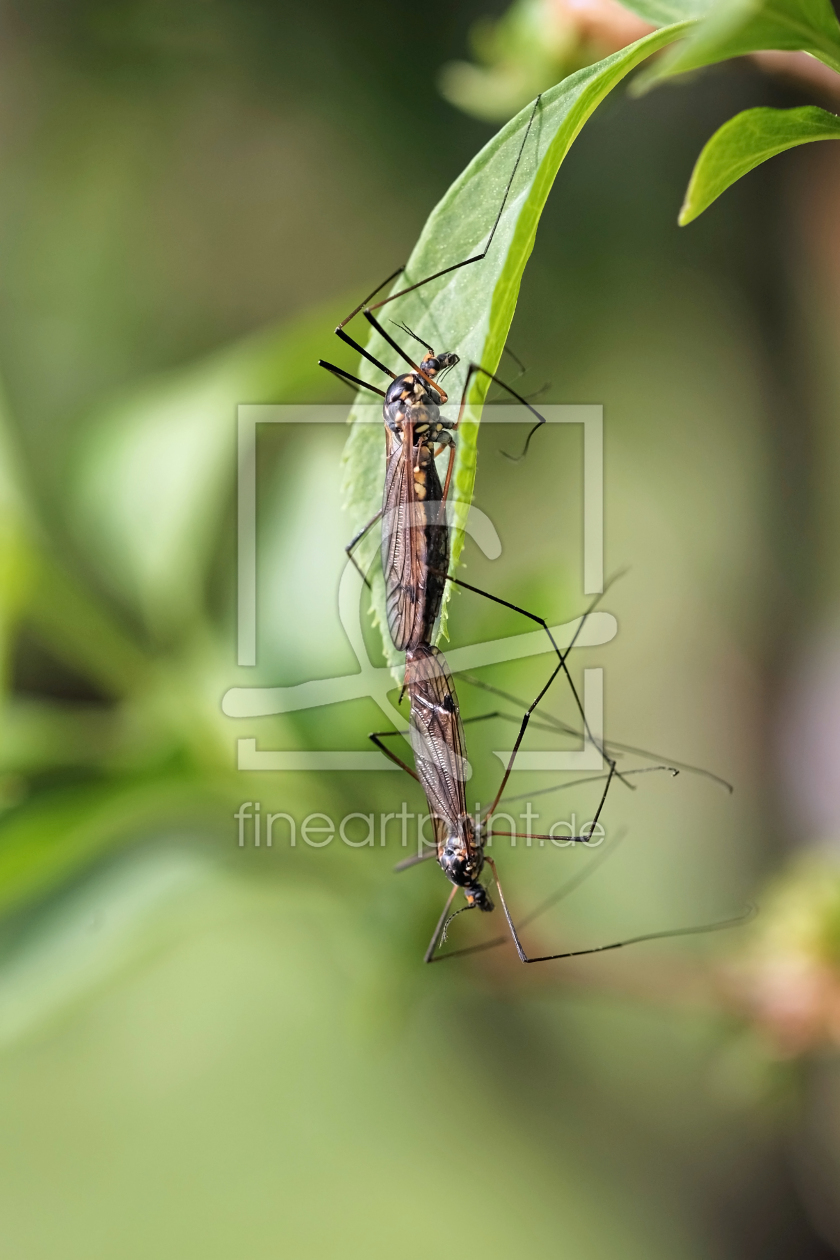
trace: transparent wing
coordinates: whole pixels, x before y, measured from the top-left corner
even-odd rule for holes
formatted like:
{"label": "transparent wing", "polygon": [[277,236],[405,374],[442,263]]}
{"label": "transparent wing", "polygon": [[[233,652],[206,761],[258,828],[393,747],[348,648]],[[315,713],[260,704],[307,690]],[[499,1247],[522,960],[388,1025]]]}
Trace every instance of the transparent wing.
{"label": "transparent wing", "polygon": [[431,812],[439,817],[455,821],[467,812],[464,784],[471,772],[466,756],[464,735],[453,680],[444,657],[436,648],[423,645],[408,656],[406,668],[406,686],[411,699],[411,737],[417,772],[425,791]]}

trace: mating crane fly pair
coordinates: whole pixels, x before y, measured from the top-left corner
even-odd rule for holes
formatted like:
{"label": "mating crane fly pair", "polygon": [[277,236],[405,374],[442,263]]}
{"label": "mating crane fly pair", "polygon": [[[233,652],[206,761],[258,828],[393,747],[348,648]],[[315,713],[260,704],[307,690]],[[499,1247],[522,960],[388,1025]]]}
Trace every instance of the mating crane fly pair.
{"label": "mating crane fly pair", "polygon": [[[522,962],[538,962],[597,952],[664,936],[711,931],[743,921],[744,917],[665,933],[658,932],[589,949],[531,957],[524,950],[506,902],[495,863],[485,849],[493,836],[511,836],[519,833],[494,831],[490,823],[509,781],[514,762],[534,712],[561,671],[566,678],[583,725],[583,737],[596,748],[608,766],[600,801],[586,835],[571,836],[570,842],[588,842],[596,828],[614,779],[645,771],[619,772],[606,747],[595,739],[565,661],[591,609],[581,620],[571,644],[561,653],[544,618],[449,575],[450,535],[445,514],[455,460],[455,436],[463,419],[473,378],[479,374],[500,386],[535,416],[522,455],[545,418],[523,396],[479,363],[469,362],[456,420],[446,419],[440,409],[449,401],[441,379],[461,361],[454,351],[436,351],[404,322],[393,324],[425,349],[425,355],[411,357],[373,312],[459,269],[481,262],[491,249],[540,104],[537,97],[484,250],[406,286],[375,303],[371,301],[405,271],[401,268],[386,279],[335,328],[336,335],[391,380],[385,390],[323,359],[319,364],[347,384],[381,396],[386,442],[386,466],[382,507],[356,534],[345,550],[367,584],[367,578],[352,554],[376,521],[382,521],[381,560],[385,585],[387,621],[394,647],[406,656],[403,692],[410,700],[410,736],[415,759],[413,770],[382,742],[398,732],[372,732],[373,743],[423,786],[435,832],[435,851],[398,864],[398,871],[434,856],[452,887],[425,955],[426,963],[502,942],[436,954],[451,919],[464,910],[492,911],[495,903],[480,876],[488,865],[516,949]],[[465,783],[468,774],[464,731],[453,679],[444,655],[434,646],[433,639],[447,580],[522,614],[542,627],[557,658],[549,678],[523,714],[514,747],[492,804],[474,818],[467,809]],[[345,330],[360,312],[375,331],[411,369],[396,374]],[[446,450],[449,455],[443,483],[435,460]],[[451,906],[460,889],[467,903],[453,914]],[[526,838],[544,841],[554,837],[529,834]],[[676,766],[648,766],[677,773]]]}

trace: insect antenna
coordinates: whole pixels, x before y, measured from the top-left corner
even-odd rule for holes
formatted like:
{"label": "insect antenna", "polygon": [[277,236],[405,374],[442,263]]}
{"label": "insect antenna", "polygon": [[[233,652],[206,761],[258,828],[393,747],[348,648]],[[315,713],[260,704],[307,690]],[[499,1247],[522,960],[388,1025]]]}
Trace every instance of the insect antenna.
{"label": "insect antenna", "polygon": [[420,344],[424,346],[433,356],[434,354],[434,348],[426,342],[420,337],[410,328],[403,322],[392,320],[390,322],[410,336]]}
{"label": "insect antenna", "polygon": [[448,916],[444,923],[443,927],[441,931],[439,943],[442,945],[446,940],[449,926],[456,917],[464,912],[472,910],[477,907],[473,904],[469,904],[460,908]]}

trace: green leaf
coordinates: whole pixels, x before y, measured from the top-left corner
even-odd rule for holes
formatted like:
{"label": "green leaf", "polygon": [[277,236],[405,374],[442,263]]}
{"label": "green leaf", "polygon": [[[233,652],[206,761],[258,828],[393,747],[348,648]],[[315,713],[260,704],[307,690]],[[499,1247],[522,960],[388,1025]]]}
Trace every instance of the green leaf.
{"label": "green leaf", "polygon": [[638,79],[636,90],[643,90],[669,77],[735,57],[765,50],[806,51],[834,69],[840,71],[840,25],[829,0],[716,0],[708,15],[681,45]]}
{"label": "green leaf", "polygon": [[807,106],[788,110],[761,107],[744,111],[728,121],[711,137],[701,152],[693,170],[678,221],[683,226],[695,219],[731,185],[748,172],[775,155],[796,146],[820,140],[840,139],[840,118],[818,107]]}
{"label": "green leaf", "polygon": [[[438,350],[455,350],[461,357],[460,376],[447,377],[452,415],[460,397],[467,364],[472,360],[495,373],[516,308],[521,279],[533,246],[542,210],[561,164],[582,127],[608,93],[644,59],[683,35],[689,24],[681,23],[657,31],[599,62],[572,75],[543,95],[490,251],[483,262],[460,269],[380,311],[383,318],[403,321]],[[486,243],[533,110],[529,104],[484,147],[433,210],[405,270],[392,292],[481,251]],[[381,424],[354,423],[345,452],[345,498],[355,529],[372,517],[381,505],[384,465],[384,442]],[[452,497],[456,507],[453,564],[457,563],[463,541],[462,528],[472,498],[476,471],[478,424],[489,381],[479,374],[470,389],[470,407],[460,428]],[[387,659],[395,659],[388,633],[381,577],[374,568],[373,616],[381,631]],[[381,419],[381,407],[368,394],[360,395],[349,420]],[[371,352],[396,371],[404,364],[377,334],[368,342]],[[358,369],[365,380],[378,380],[368,364]]]}

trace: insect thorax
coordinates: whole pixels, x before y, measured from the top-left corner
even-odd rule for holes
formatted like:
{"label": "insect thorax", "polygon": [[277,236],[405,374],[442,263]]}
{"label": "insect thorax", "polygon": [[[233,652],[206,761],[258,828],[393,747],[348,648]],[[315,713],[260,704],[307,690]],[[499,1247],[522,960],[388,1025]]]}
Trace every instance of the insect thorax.
{"label": "insect thorax", "polygon": [[484,864],[483,848],[476,841],[472,818],[463,816],[456,821],[442,820],[438,835],[438,861],[442,869],[451,882],[460,887],[468,887],[476,882]]}
{"label": "insect thorax", "polygon": [[429,391],[425,382],[413,373],[396,379],[389,388],[383,408],[383,418],[388,428],[400,437],[410,423],[413,429],[413,444],[417,445],[434,439],[434,435],[443,428],[438,403]]}

